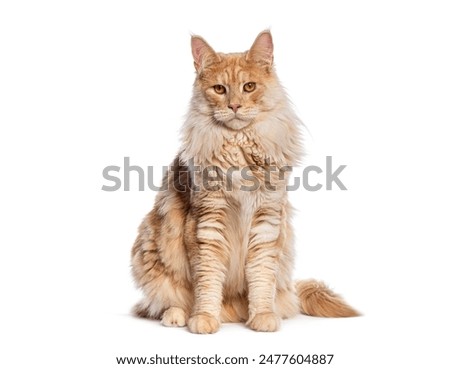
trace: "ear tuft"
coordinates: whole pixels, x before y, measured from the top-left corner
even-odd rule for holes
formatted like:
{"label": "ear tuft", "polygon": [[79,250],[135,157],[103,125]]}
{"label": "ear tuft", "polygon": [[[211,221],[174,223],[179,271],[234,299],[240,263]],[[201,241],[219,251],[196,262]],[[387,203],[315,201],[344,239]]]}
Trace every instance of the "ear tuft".
{"label": "ear tuft", "polygon": [[248,53],[247,57],[253,61],[265,64],[272,65],[273,61],[273,43],[271,34],[269,30],[264,30],[258,35]]}
{"label": "ear tuft", "polygon": [[191,47],[192,53],[194,60],[194,65],[197,71],[201,70],[216,58],[216,54],[215,52],[202,37],[194,35],[191,38]]}

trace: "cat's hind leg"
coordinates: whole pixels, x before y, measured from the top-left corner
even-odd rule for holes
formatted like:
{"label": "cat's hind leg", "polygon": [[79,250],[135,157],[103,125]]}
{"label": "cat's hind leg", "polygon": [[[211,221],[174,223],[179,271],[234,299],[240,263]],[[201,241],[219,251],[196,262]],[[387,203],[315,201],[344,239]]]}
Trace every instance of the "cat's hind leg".
{"label": "cat's hind leg", "polygon": [[160,320],[164,326],[175,327],[186,326],[187,319],[190,313],[193,302],[193,295],[189,285],[176,279],[169,273],[165,269],[163,265],[160,261],[156,261],[153,266],[149,266],[146,272],[140,280],[144,297],[142,301],[135,305],[133,311],[136,316],[140,317]]}
{"label": "cat's hind leg", "polygon": [[186,326],[188,317],[189,317],[193,298],[192,293],[186,288],[178,286],[171,281],[170,276],[165,276],[161,275],[158,279],[160,283],[151,280],[143,286],[144,298],[133,307],[132,314],[138,317],[161,320],[162,325],[170,327],[181,327]]}
{"label": "cat's hind leg", "polygon": [[[177,222],[169,228],[167,220],[160,217],[156,212],[152,211],[144,220],[141,226],[140,231],[132,250],[132,272],[137,286],[143,291],[144,299],[134,306],[133,313],[139,317],[161,320],[162,324],[166,326],[185,326],[193,303],[192,287],[188,279],[188,264],[185,258],[181,226]],[[172,219],[175,215],[171,213]]]}

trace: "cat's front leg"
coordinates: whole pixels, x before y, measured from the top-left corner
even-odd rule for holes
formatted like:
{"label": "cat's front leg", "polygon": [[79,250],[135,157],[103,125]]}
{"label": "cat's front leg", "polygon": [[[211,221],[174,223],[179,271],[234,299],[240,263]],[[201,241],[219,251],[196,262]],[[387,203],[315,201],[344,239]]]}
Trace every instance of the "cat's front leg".
{"label": "cat's front leg", "polygon": [[273,207],[267,207],[257,211],[254,217],[250,234],[246,264],[246,277],[248,284],[249,318],[246,324],[251,328],[258,331],[272,332],[278,330],[280,325],[280,317],[276,314],[274,310],[276,290],[276,282],[279,265],[279,258],[281,250],[281,242],[283,242],[280,230],[281,226],[280,210]]}
{"label": "cat's front leg", "polygon": [[222,307],[222,293],[226,272],[226,260],[228,260],[228,244],[223,234],[225,219],[225,212],[221,210],[221,199],[217,199],[204,204],[197,212],[195,244],[191,244],[191,258],[190,258],[195,299],[193,311],[188,323],[189,330],[194,333],[204,334],[217,332],[220,327],[220,315]]}

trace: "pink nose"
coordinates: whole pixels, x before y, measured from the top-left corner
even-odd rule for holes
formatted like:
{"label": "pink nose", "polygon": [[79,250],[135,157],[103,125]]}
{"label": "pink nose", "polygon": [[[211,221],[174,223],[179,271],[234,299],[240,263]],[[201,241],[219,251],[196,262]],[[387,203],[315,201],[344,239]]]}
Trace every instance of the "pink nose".
{"label": "pink nose", "polygon": [[228,108],[232,109],[234,113],[238,112],[236,111],[242,106],[239,104],[230,104],[229,103]]}

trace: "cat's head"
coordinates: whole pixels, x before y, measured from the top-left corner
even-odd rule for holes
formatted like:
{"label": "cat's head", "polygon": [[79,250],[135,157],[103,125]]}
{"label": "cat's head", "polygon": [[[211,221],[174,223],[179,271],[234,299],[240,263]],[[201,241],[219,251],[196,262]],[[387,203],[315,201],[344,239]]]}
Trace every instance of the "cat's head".
{"label": "cat's head", "polygon": [[202,113],[210,116],[215,123],[223,125],[233,130],[241,130],[275,108],[280,99],[278,98],[280,89],[277,78],[273,69],[273,48],[272,37],[269,31],[264,31],[258,35],[251,48],[247,52],[226,54],[216,52],[200,36],[192,36],[191,44],[197,76],[195,84],[194,96],[197,100],[197,107]]}

